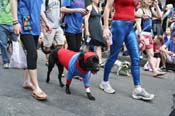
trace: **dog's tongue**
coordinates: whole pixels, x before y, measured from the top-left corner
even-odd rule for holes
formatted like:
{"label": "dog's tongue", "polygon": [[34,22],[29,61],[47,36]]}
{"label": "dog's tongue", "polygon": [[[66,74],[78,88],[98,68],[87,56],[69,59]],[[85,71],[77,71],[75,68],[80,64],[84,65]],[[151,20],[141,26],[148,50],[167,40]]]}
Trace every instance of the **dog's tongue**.
{"label": "dog's tongue", "polygon": [[86,62],[89,57],[92,56],[96,56],[96,53],[94,52],[88,52],[84,54],[84,61]]}

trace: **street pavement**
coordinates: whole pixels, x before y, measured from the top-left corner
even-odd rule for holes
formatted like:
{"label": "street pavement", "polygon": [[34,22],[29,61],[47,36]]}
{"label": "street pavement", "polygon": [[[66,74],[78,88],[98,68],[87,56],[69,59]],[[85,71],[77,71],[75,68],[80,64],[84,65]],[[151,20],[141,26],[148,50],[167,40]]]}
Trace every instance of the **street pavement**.
{"label": "street pavement", "polygon": [[[110,78],[110,82],[114,89],[116,89],[116,94],[107,94],[99,89],[99,83],[101,82],[103,75],[103,69],[100,70],[96,75],[92,75],[91,80],[91,88],[92,94],[96,97],[96,101],[91,101],[87,99],[83,86],[83,82],[74,79],[71,86],[71,90],[72,94],[68,96],[65,92],[65,88],[60,88],[57,77],[58,72],[56,66],[51,75],[51,79],[49,84],[45,83],[46,78],[47,68],[45,65],[45,58],[43,53],[39,49],[38,62],[38,75],[39,83],[41,87],[48,95],[48,100],[43,102],[35,100],[32,96],[32,92],[28,90],[22,89],[23,79],[23,70],[9,69],[3,69],[1,59],[0,60],[0,116],[167,116],[172,111],[173,99],[173,95],[175,92],[175,72],[169,72],[165,75],[163,79],[153,78],[151,73],[143,71],[141,66],[141,78],[143,87],[148,91],[155,94],[155,99],[150,102],[143,101],[139,100],[135,100],[131,98],[131,93],[133,89],[133,83],[131,77],[119,76],[111,72]],[[63,78],[63,82],[65,83],[65,78]]]}

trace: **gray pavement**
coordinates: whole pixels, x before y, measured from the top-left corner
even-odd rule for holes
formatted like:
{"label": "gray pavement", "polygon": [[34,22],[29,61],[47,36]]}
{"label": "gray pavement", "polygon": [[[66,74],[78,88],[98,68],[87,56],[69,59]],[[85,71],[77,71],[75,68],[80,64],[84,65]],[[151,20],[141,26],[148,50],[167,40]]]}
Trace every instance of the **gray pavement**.
{"label": "gray pavement", "polygon": [[[96,75],[92,75],[91,80],[91,88],[92,94],[96,97],[96,101],[91,101],[87,99],[84,90],[82,82],[77,80],[73,80],[71,87],[72,95],[65,95],[65,88],[60,88],[58,82],[57,75],[57,71],[56,66],[51,75],[51,80],[49,84],[45,83],[47,69],[45,65],[44,58],[44,54],[39,51],[38,69],[39,83],[41,87],[48,95],[48,100],[44,102],[38,101],[31,96],[32,92],[28,90],[24,90],[22,87],[23,81],[23,70],[8,69],[6,70],[2,68],[2,63],[0,63],[0,116],[167,116],[172,111],[171,107],[173,104],[172,96],[175,91],[175,73],[171,72],[167,73],[164,79],[153,78],[151,72],[145,72],[141,67],[141,77],[143,86],[146,90],[155,94],[155,98],[152,102],[147,102],[139,100],[135,100],[131,98],[131,94],[133,86],[132,78],[122,76],[118,76],[111,72],[110,78],[111,84],[116,91],[116,94],[107,94],[100,90],[98,86],[102,79],[103,75],[103,69],[100,70]],[[65,77],[64,79],[63,79],[65,84]]]}

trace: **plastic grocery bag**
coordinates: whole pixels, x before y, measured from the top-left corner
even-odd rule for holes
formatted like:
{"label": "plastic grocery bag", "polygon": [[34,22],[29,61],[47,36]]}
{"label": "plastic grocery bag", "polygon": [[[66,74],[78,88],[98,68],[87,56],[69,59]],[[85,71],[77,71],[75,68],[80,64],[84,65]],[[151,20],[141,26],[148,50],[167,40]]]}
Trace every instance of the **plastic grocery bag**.
{"label": "plastic grocery bag", "polygon": [[10,58],[10,62],[9,66],[10,68],[25,69],[27,66],[26,55],[22,46],[20,42],[18,41],[12,41],[12,48],[13,48],[11,57]]}

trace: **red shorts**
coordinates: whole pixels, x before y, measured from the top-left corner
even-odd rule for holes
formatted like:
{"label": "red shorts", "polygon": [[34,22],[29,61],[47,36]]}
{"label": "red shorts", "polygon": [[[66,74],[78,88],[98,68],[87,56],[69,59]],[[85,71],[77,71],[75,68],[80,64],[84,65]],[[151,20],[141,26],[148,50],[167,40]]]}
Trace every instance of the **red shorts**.
{"label": "red shorts", "polygon": [[153,42],[152,35],[151,34],[147,32],[143,32],[140,36],[140,39],[144,41],[145,47],[145,49],[149,49],[153,48]]}

